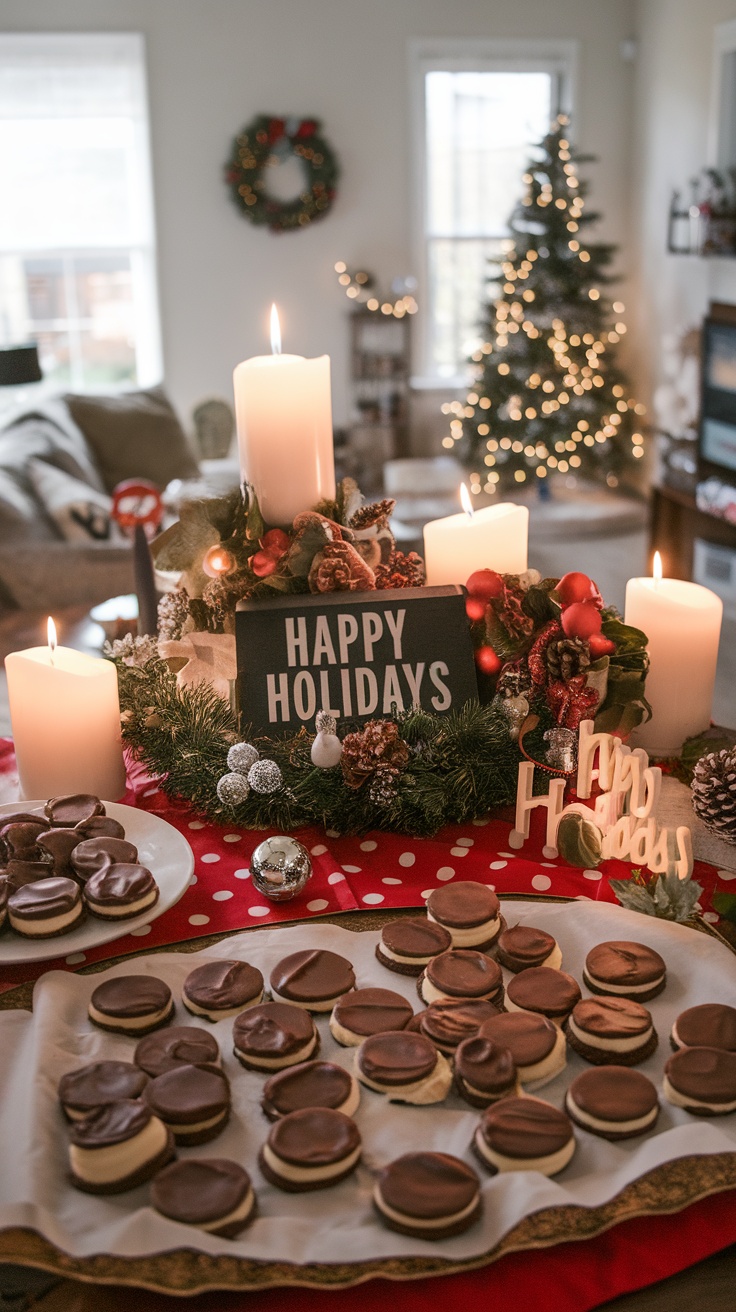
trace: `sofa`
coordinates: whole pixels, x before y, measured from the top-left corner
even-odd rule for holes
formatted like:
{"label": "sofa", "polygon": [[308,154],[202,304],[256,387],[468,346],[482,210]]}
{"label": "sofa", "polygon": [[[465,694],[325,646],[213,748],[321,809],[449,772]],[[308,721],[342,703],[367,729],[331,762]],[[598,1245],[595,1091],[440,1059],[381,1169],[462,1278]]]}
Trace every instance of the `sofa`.
{"label": "sofa", "polygon": [[48,399],[11,417],[0,432],[0,608],[44,609],[95,604],[105,598],[134,590],[131,545],[110,518],[113,490],[124,478],[146,478],[162,490],[174,480],[201,480],[202,472],[174,410],[161,386],[151,389],[104,397],[68,395]]}

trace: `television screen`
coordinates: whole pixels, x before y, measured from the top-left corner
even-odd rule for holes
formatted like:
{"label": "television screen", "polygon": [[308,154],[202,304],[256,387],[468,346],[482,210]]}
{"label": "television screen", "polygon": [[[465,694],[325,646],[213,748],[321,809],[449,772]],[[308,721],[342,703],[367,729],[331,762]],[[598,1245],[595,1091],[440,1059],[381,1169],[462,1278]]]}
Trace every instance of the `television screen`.
{"label": "television screen", "polygon": [[706,387],[713,388],[723,391],[736,392],[736,325],[719,324],[709,323],[708,328],[706,366]]}

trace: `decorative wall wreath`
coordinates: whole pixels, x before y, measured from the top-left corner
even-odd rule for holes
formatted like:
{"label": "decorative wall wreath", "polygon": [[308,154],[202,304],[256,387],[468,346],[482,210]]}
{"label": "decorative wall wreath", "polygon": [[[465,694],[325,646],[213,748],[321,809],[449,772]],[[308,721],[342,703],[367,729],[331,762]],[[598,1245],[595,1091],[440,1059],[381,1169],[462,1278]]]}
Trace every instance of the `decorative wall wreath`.
{"label": "decorative wall wreath", "polygon": [[[225,179],[238,209],[253,224],[281,232],[303,228],[327,214],[335,197],[339,166],[333,151],[320,131],[321,123],[315,119],[278,118],[259,114],[235,138],[225,172]],[[278,165],[293,156],[302,162],[305,178],[305,187],[294,199],[282,201],[269,194],[265,175],[268,167]]]}

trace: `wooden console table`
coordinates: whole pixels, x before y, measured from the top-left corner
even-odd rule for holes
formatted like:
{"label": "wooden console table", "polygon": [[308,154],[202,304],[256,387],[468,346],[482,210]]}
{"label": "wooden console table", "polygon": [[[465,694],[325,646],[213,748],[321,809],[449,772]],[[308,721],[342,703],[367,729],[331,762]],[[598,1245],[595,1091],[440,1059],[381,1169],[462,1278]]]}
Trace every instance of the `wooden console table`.
{"label": "wooden console table", "polygon": [[667,576],[691,581],[693,570],[693,543],[697,537],[713,544],[736,549],[736,527],[698,509],[694,496],[666,485],[652,487],[650,526],[650,555],[655,550],[661,551]]}

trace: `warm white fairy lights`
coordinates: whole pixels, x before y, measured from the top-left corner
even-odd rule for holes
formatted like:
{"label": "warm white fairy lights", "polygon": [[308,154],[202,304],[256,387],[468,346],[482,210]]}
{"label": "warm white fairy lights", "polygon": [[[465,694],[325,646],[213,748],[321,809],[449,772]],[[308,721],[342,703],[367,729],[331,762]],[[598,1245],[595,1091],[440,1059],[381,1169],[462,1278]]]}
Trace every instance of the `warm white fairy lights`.
{"label": "warm white fairy lights", "polygon": [[392,316],[400,319],[407,315],[416,314],[419,307],[413,295],[406,294],[392,300],[382,299],[375,295],[373,276],[365,271],[349,272],[345,261],[337,261],[333,268],[338,277],[338,284],[344,288],[347,297],[371,312],[379,312],[386,316]]}

